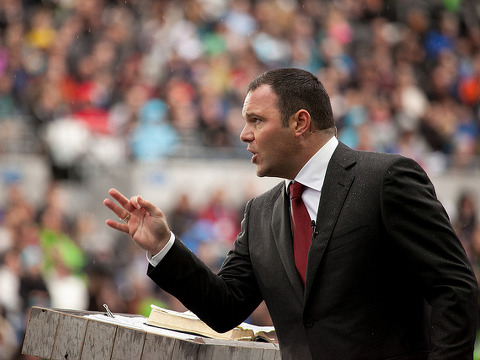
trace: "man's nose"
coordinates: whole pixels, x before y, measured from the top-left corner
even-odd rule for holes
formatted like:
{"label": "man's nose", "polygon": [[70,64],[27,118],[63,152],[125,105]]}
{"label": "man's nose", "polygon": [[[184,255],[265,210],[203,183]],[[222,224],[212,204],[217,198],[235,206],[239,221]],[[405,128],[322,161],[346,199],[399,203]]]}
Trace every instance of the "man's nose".
{"label": "man's nose", "polygon": [[246,125],[240,134],[240,138],[242,142],[247,143],[251,143],[249,142],[253,141],[253,134],[250,129]]}

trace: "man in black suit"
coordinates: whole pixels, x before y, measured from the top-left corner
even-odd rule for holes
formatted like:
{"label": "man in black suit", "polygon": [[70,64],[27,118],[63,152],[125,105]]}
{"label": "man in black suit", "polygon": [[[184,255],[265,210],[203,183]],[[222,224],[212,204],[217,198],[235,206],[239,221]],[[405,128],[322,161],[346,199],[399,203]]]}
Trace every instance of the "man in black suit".
{"label": "man in black suit", "polygon": [[[107,198],[104,204],[125,222],[107,221],[108,226],[129,234],[147,252],[150,263],[147,273],[159,286],[173,295],[217,331],[225,331],[245,320],[261,301],[265,300],[279,338],[282,359],[453,359],[472,359],[476,327],[477,299],[477,283],[464,251],[454,232],[444,209],[436,197],[434,187],[421,167],[412,160],[396,155],[357,151],[338,142],[329,98],[319,80],[308,72],[297,69],[277,69],[258,76],[249,86],[242,113],[246,123],[240,137],[247,144],[259,176],[272,176],[287,179],[270,190],[247,203],[241,230],[218,275],[214,274],[172,234],[162,211],[138,195],[128,199],[113,188],[108,192],[120,205]],[[311,243],[303,265],[295,260],[301,253],[296,247],[292,232],[291,182],[302,183],[304,190],[301,196],[311,222]]]}

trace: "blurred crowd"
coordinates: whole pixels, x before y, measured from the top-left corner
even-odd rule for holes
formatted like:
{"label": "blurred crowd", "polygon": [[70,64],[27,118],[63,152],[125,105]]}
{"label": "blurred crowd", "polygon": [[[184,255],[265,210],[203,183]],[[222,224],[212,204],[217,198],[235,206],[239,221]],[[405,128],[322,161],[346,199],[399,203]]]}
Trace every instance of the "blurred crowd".
{"label": "blurred crowd", "polygon": [[[145,253],[126,236],[112,231],[113,238],[104,237],[91,213],[83,212],[72,217],[68,213],[64,186],[52,182],[45,196],[45,200],[41,207],[36,207],[24,195],[16,183],[9,185],[7,198],[0,208],[0,359],[14,359],[23,340],[30,307],[37,306],[65,309],[104,311],[103,304],[107,304],[112,312],[149,315],[151,304],[181,311],[187,310],[177,300],[159,289],[146,275],[147,262]],[[171,228],[212,270],[217,271],[239,231],[239,226],[243,209],[232,208],[225,199],[223,191],[215,191],[206,205],[194,210],[187,195],[179,196],[177,204],[168,215]],[[271,324],[263,305],[249,321],[259,324]]]}
{"label": "blurred crowd", "polygon": [[480,110],[480,12],[477,0],[328,0],[187,0],[181,1],[159,0],[2,0],[0,9],[0,152],[38,152],[48,157],[57,176],[74,176],[77,165],[128,160],[150,161],[169,156],[241,156],[243,147],[238,137],[242,124],[240,112],[246,86],[252,78],[267,69],[288,66],[304,68],[318,75],[331,95],[340,139],[354,148],[402,153],[411,156],[433,171],[454,167],[478,167]]}
{"label": "blurred crowd", "polygon": [[[148,314],[150,303],[159,303],[179,310],[183,307],[173,299],[153,287],[145,275],[145,255],[123,236],[113,241],[98,241],[96,225],[89,214],[67,215],[62,197],[61,180],[82,179],[82,169],[89,166],[120,164],[126,161],[153,162],[166,157],[231,158],[249,156],[238,137],[242,127],[241,108],[248,82],[267,69],[289,66],[300,67],[317,74],[331,96],[340,141],[358,149],[400,153],[416,159],[431,174],[453,169],[480,169],[480,7],[477,0],[183,0],[1,0],[0,5],[0,154],[36,154],[50,163],[52,182],[40,207],[32,205],[14,182],[8,185],[8,199],[0,205],[0,306],[3,316],[0,320],[0,359],[8,359],[22,341],[26,315],[31,305],[97,310],[106,302],[112,311]],[[230,208],[220,190],[201,208],[192,208],[187,195],[176,194],[179,203],[168,217],[175,233],[213,269],[217,269],[238,231],[242,209]],[[480,231],[477,195],[467,192],[461,195],[452,221],[474,265],[480,257]],[[268,315],[261,308],[254,322],[268,323]]]}

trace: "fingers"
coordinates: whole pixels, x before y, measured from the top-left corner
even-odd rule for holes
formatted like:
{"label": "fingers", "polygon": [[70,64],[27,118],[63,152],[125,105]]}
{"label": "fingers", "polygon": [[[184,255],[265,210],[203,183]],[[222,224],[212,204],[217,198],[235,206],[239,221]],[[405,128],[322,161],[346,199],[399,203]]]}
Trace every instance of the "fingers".
{"label": "fingers", "polygon": [[[104,205],[105,205],[110,209],[117,215],[119,219],[126,217],[122,214],[127,212],[126,211],[111,200],[109,199],[105,199],[104,201]],[[126,223],[120,223],[110,219],[107,219],[106,222],[107,225],[117,230],[127,233],[129,233],[128,226]]]}
{"label": "fingers", "polygon": [[133,196],[132,198],[131,196],[130,203],[134,208],[139,209],[141,208],[141,206],[139,202],[140,202],[141,197],[139,196]]}
{"label": "fingers", "polygon": [[[108,191],[109,195],[119,203],[127,212],[131,212],[134,210],[134,206],[131,204],[129,199],[127,198],[117,190],[113,188]],[[125,212],[124,216],[120,216],[116,211],[114,211],[119,217],[123,218],[127,215]]]}
{"label": "fingers", "polygon": [[110,199],[105,199],[104,201],[104,205],[114,212],[119,219],[123,219],[130,213],[127,211],[123,208],[119,206],[114,202]]}
{"label": "fingers", "polygon": [[157,213],[159,210],[156,206],[149,202],[145,200],[140,196],[135,196],[131,198],[130,202],[135,208],[139,209],[143,208],[149,213],[152,215]]}
{"label": "fingers", "polygon": [[[110,189],[108,193],[114,199],[122,206],[116,205],[118,204],[108,198],[104,200],[104,205],[114,212],[116,216],[120,219],[125,219],[134,209],[134,208],[128,199],[116,189]],[[120,223],[110,219],[109,218],[106,222],[107,225],[122,232],[129,233],[128,225],[125,223]]]}
{"label": "fingers", "polygon": [[[108,192],[111,197],[118,202],[118,204],[107,197],[104,201],[104,205],[114,212],[119,219],[124,219],[137,210],[143,209],[152,216],[162,218],[163,214],[161,210],[151,203],[145,200],[140,195],[134,196],[130,199],[127,198],[117,190],[112,188]],[[112,220],[107,220],[106,224],[115,229],[128,233],[128,225],[124,223],[120,223]]]}
{"label": "fingers", "polygon": [[124,223],[120,223],[110,219],[106,219],[106,224],[112,228],[123,232],[128,234],[129,232],[128,225]]}

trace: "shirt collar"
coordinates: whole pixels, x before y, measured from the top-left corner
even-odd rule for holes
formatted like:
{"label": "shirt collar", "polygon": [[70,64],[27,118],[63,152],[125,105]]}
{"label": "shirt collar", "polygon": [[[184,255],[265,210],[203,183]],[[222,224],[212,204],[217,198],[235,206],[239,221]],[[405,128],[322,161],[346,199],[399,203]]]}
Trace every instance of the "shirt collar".
{"label": "shirt collar", "polygon": [[[294,180],[297,181],[310,188],[320,192],[322,188],[324,181],[328,164],[338,144],[337,138],[334,135],[329,141],[314,154],[298,173]],[[288,186],[291,181],[286,179],[287,193],[288,191]]]}

